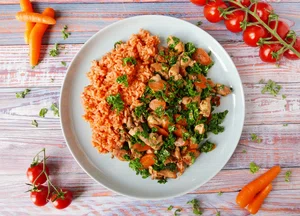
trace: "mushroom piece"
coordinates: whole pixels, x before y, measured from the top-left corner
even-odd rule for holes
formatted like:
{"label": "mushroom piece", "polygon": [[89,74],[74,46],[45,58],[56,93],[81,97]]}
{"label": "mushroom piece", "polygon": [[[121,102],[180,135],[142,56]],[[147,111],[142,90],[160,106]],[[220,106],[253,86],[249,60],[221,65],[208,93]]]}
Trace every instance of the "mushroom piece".
{"label": "mushroom piece", "polygon": [[204,124],[198,124],[200,125],[196,125],[194,129],[194,130],[200,134],[204,134],[205,133],[205,129]]}
{"label": "mushroom piece", "polygon": [[209,117],[211,112],[211,97],[207,97],[206,99],[201,101],[200,104],[200,114],[201,114],[205,117]]}

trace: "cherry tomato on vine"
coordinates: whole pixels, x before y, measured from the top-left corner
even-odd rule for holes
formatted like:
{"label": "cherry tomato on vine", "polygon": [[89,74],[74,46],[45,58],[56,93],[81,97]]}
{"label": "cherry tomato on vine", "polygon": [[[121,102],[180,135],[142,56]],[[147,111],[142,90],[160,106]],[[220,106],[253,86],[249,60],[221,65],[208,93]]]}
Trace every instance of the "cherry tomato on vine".
{"label": "cherry tomato on vine", "polygon": [[207,0],[190,0],[192,3],[200,6],[204,6],[207,2]]}
{"label": "cherry tomato on vine", "polygon": [[[294,60],[298,60],[299,58],[293,51],[289,50],[287,50],[284,54],[284,55],[287,59]],[[297,38],[293,46],[299,53],[300,51],[300,37],[297,37]]]}
{"label": "cherry tomato on vine", "polygon": [[210,22],[215,23],[219,22],[224,19],[221,15],[219,8],[227,9],[227,5],[222,1],[217,1],[215,2],[210,2],[204,6],[204,12],[203,12],[206,19]]}
{"label": "cherry tomato on vine", "polygon": [[[288,24],[283,21],[279,20],[278,19],[277,31],[276,31],[281,38],[284,39],[285,39],[290,29]],[[276,22],[275,20],[271,21],[270,21],[269,25],[271,29],[275,30]],[[278,40],[273,36],[272,36],[272,40]]]}
{"label": "cherry tomato on vine", "polygon": [[283,54],[279,54],[277,57],[273,56],[275,53],[283,47],[281,44],[265,44],[260,47],[259,55],[262,61],[266,62],[270,62],[271,63],[279,61],[282,58]]}
{"label": "cherry tomato on vine", "polygon": [[73,197],[72,192],[68,190],[64,189],[61,189],[58,193],[56,192],[53,193],[51,197],[51,200],[54,207],[58,209],[63,209],[67,207],[71,204]]}
{"label": "cherry tomato on vine", "polygon": [[[257,4],[257,8],[256,13],[260,18],[263,22],[268,23],[269,16],[273,10],[272,6],[270,4],[263,2],[258,2]],[[252,16],[250,16],[250,21],[255,22],[257,22],[257,19]],[[250,10],[253,12],[254,12],[255,8],[255,4],[251,6]]]}
{"label": "cherry tomato on vine", "polygon": [[47,204],[48,200],[48,187],[41,185],[40,185],[31,190],[30,197],[33,203],[37,206],[43,206]]}
{"label": "cherry tomato on vine", "polygon": [[257,47],[258,46],[257,44],[260,38],[266,38],[268,36],[268,32],[265,28],[260,25],[255,25],[251,26],[248,26],[244,32],[243,33],[243,39],[246,44],[253,47]]}
{"label": "cherry tomato on vine", "polygon": [[225,24],[227,29],[232,32],[237,33],[242,31],[243,29],[241,27],[241,22],[244,21],[245,17],[245,13],[246,12],[238,10],[240,11],[235,11],[227,16],[227,19],[225,19]]}
{"label": "cherry tomato on vine", "polygon": [[[46,182],[47,179],[45,173],[41,173],[43,172],[43,162],[36,164],[31,164],[31,165],[27,170],[27,177],[31,183],[34,183],[36,185],[42,184]],[[46,172],[48,176],[49,174],[49,170],[46,164],[45,169]]]}
{"label": "cherry tomato on vine", "polygon": [[[240,2],[243,6],[248,7],[249,7],[251,3],[251,0],[235,0],[233,1]],[[231,2],[229,2],[229,5],[235,7],[239,7],[239,6]]]}

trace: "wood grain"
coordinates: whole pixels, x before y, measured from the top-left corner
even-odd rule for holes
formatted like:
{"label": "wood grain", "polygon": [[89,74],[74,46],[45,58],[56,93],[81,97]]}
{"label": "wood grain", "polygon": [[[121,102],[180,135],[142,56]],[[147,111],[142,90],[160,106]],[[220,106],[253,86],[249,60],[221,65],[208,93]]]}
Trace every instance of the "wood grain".
{"label": "wood grain", "polygon": [[[37,87],[52,86],[61,86],[64,77],[66,72],[67,68],[61,64],[61,61],[65,61],[69,65],[72,59],[82,46],[81,44],[75,44],[71,45],[61,45],[61,54],[57,57],[52,57],[48,54],[53,45],[46,45],[42,47],[41,56],[43,56],[40,64],[33,69],[29,66],[28,49],[27,45],[9,46],[0,46],[0,87],[13,87],[18,86],[29,87],[33,86]],[[300,61],[282,61],[279,68],[272,64],[266,64],[261,61],[258,55],[258,49],[249,47],[241,43],[238,44],[221,42],[223,46],[232,58],[238,70],[244,84],[257,84],[260,79],[271,79],[277,82],[295,83],[300,82]],[[50,80],[54,78],[53,82]]]}
{"label": "wood grain", "polygon": [[[95,33],[104,27],[118,20],[133,16],[142,15],[164,15],[171,16],[186,20],[195,24],[199,21],[204,22],[200,27],[207,31],[219,41],[241,41],[241,35],[231,33],[225,30],[224,23],[212,24],[205,20],[202,13],[202,8],[194,5],[186,1],[187,2],[161,3],[135,3],[93,4],[85,4],[85,7],[80,7],[76,4],[37,4],[34,6],[36,11],[41,12],[46,7],[53,7],[57,12],[57,24],[46,33],[44,39],[44,44],[65,43],[83,43]],[[7,44],[24,44],[23,39],[24,23],[15,20],[15,13],[21,9],[18,5],[7,5],[4,7],[0,7],[0,12],[1,16],[0,23],[0,44],[4,45]],[[275,11],[298,33],[300,33],[300,15],[297,8],[294,3],[271,3]],[[68,40],[62,40],[61,31],[64,25],[68,25],[69,30],[72,34]]]}

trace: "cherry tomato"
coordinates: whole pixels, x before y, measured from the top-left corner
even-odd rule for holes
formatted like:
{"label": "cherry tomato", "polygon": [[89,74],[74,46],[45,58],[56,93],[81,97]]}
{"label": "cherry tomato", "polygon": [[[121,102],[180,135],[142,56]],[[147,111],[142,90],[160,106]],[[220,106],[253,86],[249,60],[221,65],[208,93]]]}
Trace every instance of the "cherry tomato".
{"label": "cherry tomato", "polygon": [[[287,50],[284,54],[285,57],[291,60],[298,60],[299,58],[295,53],[290,50]],[[300,37],[297,37],[297,38],[294,45],[293,46],[299,53],[300,51]]]}
{"label": "cherry tomato", "polygon": [[52,194],[51,199],[53,206],[58,209],[63,209],[67,207],[71,204],[73,197],[72,192],[68,190],[64,189],[62,189],[58,192],[60,193],[55,192]]}
{"label": "cherry tomato", "polygon": [[[269,18],[269,16],[271,12],[272,10],[273,12],[273,10],[272,6],[267,3],[263,2],[258,2],[257,5],[257,9],[256,13],[260,18],[263,22],[267,23]],[[250,21],[255,22],[257,22],[257,19],[252,16],[250,16]],[[250,10],[253,12],[254,12],[255,8],[255,4],[251,6]]]}
{"label": "cherry tomato", "polygon": [[33,203],[37,206],[43,206],[47,204],[48,200],[48,187],[41,185],[40,185],[33,189],[32,190],[30,194],[30,197]]}
{"label": "cherry tomato", "polygon": [[252,26],[248,26],[244,32],[243,35],[243,39],[246,44],[253,47],[259,46],[257,44],[260,38],[266,38],[268,36],[268,32],[265,28],[260,25],[256,25]]}
{"label": "cherry tomato", "polygon": [[[40,172],[41,174],[43,170],[43,164],[42,162],[37,164],[32,164],[27,170],[27,177],[31,183],[35,183],[35,185],[37,185],[45,183],[47,179],[45,174],[44,173],[42,174],[40,176]],[[47,175],[49,175],[49,170],[47,166],[46,166],[45,170],[46,170]],[[37,178],[38,176],[38,180]]]}
{"label": "cherry tomato", "polygon": [[[277,32],[279,36],[283,39],[285,39],[288,33],[290,28],[289,28],[288,24],[283,21],[279,20],[278,21]],[[276,21],[274,20],[269,23],[270,28],[275,29]],[[273,36],[272,36],[272,40],[278,40]]]}
{"label": "cherry tomato", "polygon": [[192,3],[200,6],[204,6],[207,2],[207,0],[190,0]]}
{"label": "cherry tomato", "polygon": [[260,49],[259,54],[262,61],[266,62],[270,62],[270,63],[279,61],[282,57],[282,54],[279,55],[277,59],[272,56],[272,53],[275,52],[276,52],[282,48],[283,46],[279,44],[264,44],[264,45],[260,47]]}
{"label": "cherry tomato", "polygon": [[217,9],[220,8],[226,9],[227,7],[227,5],[222,1],[217,1],[215,2],[210,2],[204,6],[204,12],[203,12],[206,19],[210,22],[215,23],[219,22],[224,19],[221,15],[220,11]]}
{"label": "cherry tomato", "polygon": [[[248,7],[250,6],[251,2],[251,0],[235,0],[236,2],[240,2],[243,6]],[[239,6],[233,3],[229,2],[229,5],[235,7],[239,7]]]}
{"label": "cherry tomato", "polygon": [[227,29],[232,32],[237,33],[242,31],[243,29],[241,27],[241,23],[245,18],[245,12],[243,11],[235,11],[227,16],[227,19],[225,19],[225,24]]}

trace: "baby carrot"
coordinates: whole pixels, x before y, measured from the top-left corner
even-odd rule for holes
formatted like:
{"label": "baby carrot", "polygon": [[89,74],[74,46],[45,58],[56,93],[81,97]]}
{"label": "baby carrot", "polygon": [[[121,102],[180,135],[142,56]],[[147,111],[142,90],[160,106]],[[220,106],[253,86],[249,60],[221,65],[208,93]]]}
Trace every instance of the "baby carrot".
{"label": "baby carrot", "polygon": [[16,15],[16,19],[20,21],[27,22],[43,23],[44,24],[53,25],[57,22],[56,21],[53,17],[45,15],[44,13],[42,14],[31,12],[18,12]]}
{"label": "baby carrot", "polygon": [[153,154],[148,154],[144,155],[140,160],[141,165],[142,164],[144,168],[149,168],[149,166],[151,166],[155,164],[155,155]]}
{"label": "baby carrot", "polygon": [[269,184],[269,185],[255,196],[254,200],[250,203],[249,204],[247,207],[248,211],[252,214],[256,214],[260,208],[263,203],[265,199],[271,191],[272,189],[272,184]]}
{"label": "baby carrot", "polygon": [[236,199],[236,203],[241,207],[243,208],[245,207],[252,201],[256,194],[268,186],[272,181],[279,173],[281,169],[280,166],[275,166],[273,167],[265,173],[248,184],[244,187],[242,189],[239,193]]}
{"label": "baby carrot", "polygon": [[[30,62],[31,66],[34,66],[38,64],[40,53],[42,38],[48,26],[47,24],[37,23],[36,23],[30,34],[29,42],[30,50]],[[51,17],[55,18],[54,17],[55,11],[51,8],[46,8],[43,13],[43,15]]]}
{"label": "baby carrot", "polygon": [[[30,43],[29,42],[29,39],[30,33],[35,24],[36,23],[30,22],[26,22],[26,25],[24,35],[24,39],[26,44]],[[32,5],[30,1],[31,0],[20,0],[20,6],[22,11],[27,12],[33,12]]]}

